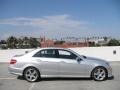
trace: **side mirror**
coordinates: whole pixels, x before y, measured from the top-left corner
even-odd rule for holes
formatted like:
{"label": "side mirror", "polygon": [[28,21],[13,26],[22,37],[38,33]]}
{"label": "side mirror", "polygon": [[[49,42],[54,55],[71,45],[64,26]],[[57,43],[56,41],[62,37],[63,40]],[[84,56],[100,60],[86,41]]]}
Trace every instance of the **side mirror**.
{"label": "side mirror", "polygon": [[79,62],[83,60],[82,59],[78,57],[75,59]]}
{"label": "side mirror", "polygon": [[84,55],[82,55],[84,59],[88,58]]}

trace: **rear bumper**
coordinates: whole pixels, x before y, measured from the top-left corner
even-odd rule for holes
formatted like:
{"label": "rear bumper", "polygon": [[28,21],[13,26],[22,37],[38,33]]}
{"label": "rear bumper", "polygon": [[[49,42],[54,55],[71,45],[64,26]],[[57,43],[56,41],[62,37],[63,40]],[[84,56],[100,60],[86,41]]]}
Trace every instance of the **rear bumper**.
{"label": "rear bumper", "polygon": [[9,73],[16,75],[18,75],[22,76],[22,70],[18,68],[12,67],[14,66],[9,66],[8,69]]}

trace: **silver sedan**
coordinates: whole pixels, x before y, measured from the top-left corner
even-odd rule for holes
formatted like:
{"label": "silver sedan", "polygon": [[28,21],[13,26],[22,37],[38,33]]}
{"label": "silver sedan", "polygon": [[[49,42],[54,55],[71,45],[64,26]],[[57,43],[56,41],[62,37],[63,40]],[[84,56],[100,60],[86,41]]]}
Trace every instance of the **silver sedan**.
{"label": "silver sedan", "polygon": [[97,81],[101,81],[105,80],[109,77],[112,77],[112,69],[108,62],[100,59],[84,56],[80,55],[77,53],[69,49],[59,48],[41,48],[32,51],[26,54],[22,55],[18,55],[13,57],[10,62],[9,68],[9,72],[13,74],[19,75],[25,77],[26,80],[30,82],[34,82],[38,80],[39,78],[58,77],[85,77],[90,77]]}

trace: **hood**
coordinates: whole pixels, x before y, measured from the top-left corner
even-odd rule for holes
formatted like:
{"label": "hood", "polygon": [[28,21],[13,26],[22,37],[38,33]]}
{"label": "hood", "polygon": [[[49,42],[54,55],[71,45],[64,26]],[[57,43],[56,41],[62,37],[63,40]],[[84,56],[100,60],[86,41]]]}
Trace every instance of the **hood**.
{"label": "hood", "polygon": [[84,59],[93,61],[102,62],[108,62],[105,60],[93,57],[86,56],[85,58],[84,56]]}

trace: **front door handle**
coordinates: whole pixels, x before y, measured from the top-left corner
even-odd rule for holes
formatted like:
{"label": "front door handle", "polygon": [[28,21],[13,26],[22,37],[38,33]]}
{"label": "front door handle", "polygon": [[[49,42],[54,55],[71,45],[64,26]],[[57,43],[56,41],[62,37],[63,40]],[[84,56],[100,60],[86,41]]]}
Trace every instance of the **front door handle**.
{"label": "front door handle", "polygon": [[41,60],[40,59],[36,59],[36,61],[41,62]]}

